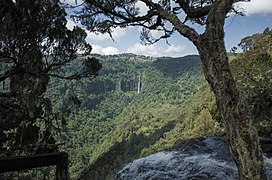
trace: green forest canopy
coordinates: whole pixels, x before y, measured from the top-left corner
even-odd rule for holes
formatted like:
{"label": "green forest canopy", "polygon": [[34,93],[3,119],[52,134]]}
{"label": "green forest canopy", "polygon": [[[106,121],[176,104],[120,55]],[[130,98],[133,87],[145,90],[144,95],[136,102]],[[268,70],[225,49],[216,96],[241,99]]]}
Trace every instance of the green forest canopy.
{"label": "green forest canopy", "polygon": [[[85,177],[89,176],[111,178],[126,163],[138,157],[147,155],[164,149],[171,148],[179,138],[189,138],[211,134],[225,129],[220,125],[220,118],[216,117],[217,112],[214,97],[204,80],[200,68],[200,61],[198,56],[189,56],[182,58],[156,58],[127,54],[111,56],[105,56],[97,55],[87,58],[83,56],[72,62],[78,54],[65,39],[62,35],[66,32],[70,38],[78,38],[76,43],[83,48],[88,47],[84,40],[86,34],[77,27],[72,31],[66,29],[66,23],[65,14],[60,7],[54,6],[57,12],[61,12],[54,23],[60,22],[59,26],[53,26],[61,29],[53,29],[54,34],[52,38],[60,39],[69,44],[62,44],[65,48],[55,47],[54,40],[50,41],[53,49],[69,51],[66,58],[62,63],[63,57],[56,57],[54,62],[51,58],[49,68],[55,65],[71,62],[69,67],[59,69],[58,74],[45,75],[39,73],[47,70],[51,72],[51,69],[40,69],[48,55],[42,39],[34,51],[24,50],[29,47],[18,44],[13,44],[17,49],[7,46],[1,46],[2,50],[0,56],[1,60],[19,58],[17,51],[26,51],[26,57],[20,57],[24,65],[23,70],[32,67],[37,76],[25,75],[22,83],[18,79],[22,73],[16,73],[18,69],[21,70],[21,63],[11,63],[7,61],[1,61],[1,72],[2,84],[1,100],[15,106],[10,106],[12,112],[23,107],[34,106],[34,115],[40,115],[40,109],[52,108],[52,114],[50,114],[51,127],[65,128],[54,136],[55,143],[65,143],[60,149],[70,152],[71,159],[71,174],[73,178],[80,176]],[[238,55],[231,63],[232,70],[237,84],[255,120],[255,124],[261,132],[269,134],[271,130],[271,72],[271,31],[268,27],[264,32],[244,38],[239,45],[245,51]],[[56,78],[71,79],[75,76],[74,72],[80,72],[86,60],[96,60],[96,69],[100,69],[99,58],[104,66],[96,78],[77,79],[71,80],[60,80]],[[32,27],[25,24],[30,23],[15,17],[14,19],[2,18],[3,22],[0,27],[4,30],[0,37],[7,43],[11,43],[5,37],[17,38],[21,29],[7,26],[9,21],[21,22],[22,29]],[[15,8],[11,1],[4,1],[7,5],[33,21],[37,21],[29,12],[41,14],[39,10],[31,8],[41,5],[28,0],[26,4],[30,11],[26,11],[19,6]],[[35,136],[48,127],[45,120],[45,125],[41,125],[37,129],[35,123],[29,123],[29,117],[26,121],[18,125],[23,131],[34,132]],[[34,102],[24,101],[25,95],[23,89],[33,87],[33,83],[38,85],[42,82],[42,90],[36,89],[40,93],[27,95],[30,99],[37,96]],[[7,131],[14,128],[4,123],[1,138],[8,136],[19,145],[23,142],[16,142],[18,138],[13,135],[15,131]],[[26,34],[17,41],[23,43],[34,34],[42,30],[43,24],[38,28],[24,30]],[[37,63],[35,67],[28,57],[34,55],[38,54]],[[25,116],[33,117],[33,108],[21,112]],[[45,104],[40,106],[37,102],[42,100],[46,102],[52,101],[52,107]],[[14,85],[10,95],[7,78]],[[44,31],[43,37],[47,39],[52,31]],[[0,14],[14,13],[2,8]],[[110,165],[104,161],[108,158],[113,158]],[[9,96],[19,90],[20,94],[16,96]],[[5,144],[5,148],[11,148],[10,142]],[[1,112],[1,121],[4,117],[3,114],[8,112]],[[45,9],[45,13],[56,13]],[[88,61],[86,67],[92,70],[92,66],[88,66]],[[25,83],[27,78],[32,84]],[[97,71],[91,71],[92,76]],[[62,114],[62,116],[52,116],[57,114]],[[45,109],[43,115],[48,114]],[[35,138],[31,140],[40,141]],[[81,173],[82,169],[87,170]]]}

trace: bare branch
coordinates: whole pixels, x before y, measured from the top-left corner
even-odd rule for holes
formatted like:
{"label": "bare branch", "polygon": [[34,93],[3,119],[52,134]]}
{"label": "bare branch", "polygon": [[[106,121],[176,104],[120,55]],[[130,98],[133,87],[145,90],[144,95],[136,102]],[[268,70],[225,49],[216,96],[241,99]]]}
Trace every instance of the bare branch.
{"label": "bare branch", "polygon": [[197,5],[193,4],[191,7],[189,1],[185,0],[177,0],[177,2],[180,6],[180,8],[182,8],[186,14],[188,19],[196,19],[200,18],[204,16],[207,16],[210,11],[211,10],[213,1],[208,1],[210,2],[204,1],[200,1]]}
{"label": "bare branch", "polygon": [[192,28],[188,26],[181,22],[181,21],[175,14],[164,9],[158,4],[156,3],[154,3],[150,0],[141,0],[144,2],[149,6],[157,10],[160,16],[169,21],[175,28],[180,34],[187,38],[194,43],[198,44],[199,40],[199,34]]}

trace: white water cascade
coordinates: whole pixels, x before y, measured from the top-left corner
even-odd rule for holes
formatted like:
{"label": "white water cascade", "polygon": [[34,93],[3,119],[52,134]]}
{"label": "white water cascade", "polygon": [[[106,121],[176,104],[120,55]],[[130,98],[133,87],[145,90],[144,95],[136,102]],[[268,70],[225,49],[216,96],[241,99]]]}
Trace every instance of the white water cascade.
{"label": "white water cascade", "polygon": [[[154,154],[134,161],[123,168],[116,176],[116,180],[234,180],[238,179],[238,174],[236,166],[233,161],[230,154],[228,147],[223,139],[218,137],[206,137],[196,144],[194,143],[189,144],[181,148],[177,148],[169,151],[165,151]],[[271,180],[272,180],[272,159],[265,157],[267,173]]]}

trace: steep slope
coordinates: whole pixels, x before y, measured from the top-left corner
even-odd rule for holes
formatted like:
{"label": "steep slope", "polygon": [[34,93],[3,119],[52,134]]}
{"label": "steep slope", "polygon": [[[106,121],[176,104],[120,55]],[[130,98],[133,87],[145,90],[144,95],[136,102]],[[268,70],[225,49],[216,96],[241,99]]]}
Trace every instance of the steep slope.
{"label": "steep slope", "polygon": [[[48,91],[48,96],[53,99],[54,111],[64,114],[64,119],[63,124],[67,123],[66,128],[66,132],[61,134],[60,142],[65,142],[63,150],[68,151],[70,155],[71,166],[70,169],[72,178],[76,178],[81,170],[88,167],[89,162],[97,168],[95,171],[100,174],[99,178],[103,178],[100,173],[109,174],[113,168],[113,174],[129,161],[141,155],[147,154],[144,149],[150,147],[159,139],[176,126],[176,122],[181,121],[182,114],[181,109],[184,105],[201,87],[203,83],[203,79],[200,72],[200,62],[197,56],[189,56],[181,58],[154,58],[134,55],[132,54],[122,54],[124,55],[106,56],[95,55],[101,60],[103,67],[97,78],[68,81],[53,80]],[[115,166],[106,165],[110,163],[106,155],[116,157],[116,160],[111,160]],[[152,152],[159,150],[156,147]],[[122,152],[126,155],[121,157]],[[70,73],[67,69],[65,73]],[[78,67],[75,63],[74,68]],[[99,167],[96,163],[100,163]]]}
{"label": "steep slope", "polygon": [[[183,122],[185,117],[186,105],[196,92],[200,90],[204,81],[200,73],[199,61],[195,55],[187,57],[176,59],[169,58],[159,59],[151,63],[151,67],[155,70],[149,68],[144,71],[142,75],[143,84],[141,93],[133,97],[132,102],[115,118],[116,128],[112,131],[101,145],[97,146],[96,152],[101,152],[92,156],[90,165],[82,175],[82,179],[88,179],[92,176],[92,179],[112,179],[115,174],[122,166],[135,158],[165,149],[173,146],[174,141],[177,140],[177,131],[180,133],[179,124],[187,124]],[[158,146],[157,143],[161,143],[161,141],[168,142],[163,146]],[[168,141],[171,137],[173,141]],[[171,134],[172,130],[176,132]],[[210,131],[215,132],[212,128]],[[174,69],[174,71],[169,70]]]}
{"label": "steep slope", "polygon": [[[62,134],[61,141],[65,141],[64,150],[69,152],[71,161],[70,170],[72,178],[111,180],[123,166],[135,159],[173,147],[178,140],[211,135],[217,132],[224,131],[217,116],[215,101],[214,97],[202,76],[198,56],[189,56],[181,58],[153,58],[128,54],[116,56],[103,56],[97,55],[101,60],[104,67],[97,78],[78,81],[72,81],[52,82],[50,96],[56,98],[55,111],[71,111],[67,117],[67,132]],[[240,60],[236,58],[231,61],[232,69],[239,87],[244,95],[251,94],[255,97],[264,97],[269,106],[271,96],[268,90],[271,86],[268,81],[265,91],[268,96],[259,96],[257,91],[264,86],[253,86],[250,92],[245,91],[246,87],[252,87],[254,82],[245,81],[246,76],[241,77],[241,72],[253,71],[251,73],[259,72],[257,67],[262,67],[264,80],[269,79],[271,72],[267,65],[271,58],[266,61],[254,60],[245,62],[240,54]],[[259,123],[260,129],[271,133],[269,121],[269,110],[259,108],[266,118],[265,124]],[[252,97],[244,98],[249,102],[256,102]],[[252,110],[252,115],[257,111]],[[264,105],[259,107],[270,107]],[[265,58],[257,56],[261,59]]]}
{"label": "steep slope", "polygon": [[[269,33],[266,32],[247,37],[245,43],[242,39],[241,44],[247,45],[247,40],[253,39],[254,44],[251,43],[248,50],[238,55],[232,55],[230,62],[232,72],[242,95],[247,105],[255,124],[261,136],[266,136],[266,140],[272,137],[271,136],[272,128],[271,122],[272,116],[272,86],[271,82],[272,76],[272,70],[271,72],[272,63],[271,50],[270,52],[272,34],[270,29]],[[141,152],[147,155],[160,149],[164,149],[174,144],[179,138],[181,139],[192,138],[205,135],[224,130],[220,124],[220,118],[217,112],[214,98],[208,87],[204,85],[202,90],[197,93],[187,102],[185,107],[180,109],[184,112],[182,117],[183,121],[177,122],[175,128],[165,134],[164,138],[160,138],[156,143]],[[126,174],[130,176],[129,171],[138,172],[133,178],[137,179],[138,178],[142,179],[145,177],[153,178],[158,177],[158,173],[161,173],[160,179],[167,179],[172,175],[173,171],[167,171],[167,165],[165,166],[160,162],[156,163],[161,164],[155,167],[149,166],[146,159],[142,159],[145,163],[137,167],[133,164],[127,168],[123,168],[123,173],[117,175],[117,179],[127,178]],[[210,174],[211,170],[212,165],[206,164],[198,171],[189,171],[189,175],[187,170],[196,169],[202,162],[198,162],[193,167],[189,166],[185,171],[178,169],[177,179],[187,178],[196,176],[202,179],[219,179],[215,176],[219,175],[215,170],[214,174]],[[271,153],[271,138],[268,143],[262,141],[261,147],[265,153]],[[265,158],[268,176],[272,178],[271,163],[271,159]],[[220,175],[220,179],[232,179],[237,177],[237,173],[235,170],[233,175],[227,177]],[[178,157],[172,157],[171,161],[166,162],[170,164],[181,159]],[[191,159],[187,163],[191,164],[195,162],[193,155],[184,159]],[[152,176],[150,173],[154,172],[150,169],[160,170]],[[222,172],[226,171],[228,175],[228,168],[222,167]],[[210,147],[208,151],[215,151],[216,147]],[[193,142],[192,146],[199,147],[197,143]],[[183,168],[186,164],[184,161],[177,164],[182,164]],[[212,158],[210,160],[216,163],[216,159]],[[233,166],[229,169],[235,169],[235,166],[232,161]],[[182,147],[182,151],[186,151],[186,147]],[[219,157],[220,159],[226,155],[222,154]],[[213,170],[219,167],[217,163]],[[213,153],[207,155],[213,157]],[[218,152],[214,154],[218,156]],[[222,163],[221,159],[218,163]],[[179,166],[175,166],[175,168],[179,168]],[[208,168],[208,172],[204,171]],[[175,179],[173,175],[171,178]],[[163,165],[162,169],[159,168]],[[141,176],[145,174],[147,176]],[[228,163],[229,161],[223,162]]]}
{"label": "steep slope", "polygon": [[[164,102],[156,101],[152,102],[147,105],[140,105],[134,108],[138,112],[131,113],[131,116],[123,115],[123,113],[126,114],[127,109],[118,116],[122,122],[109,136],[100,147],[100,152],[103,152],[95,159],[91,160],[91,164],[80,179],[84,179],[108,179],[112,179],[118,171],[127,163],[134,159],[167,149],[172,148],[177,140],[181,138],[187,139],[188,138],[214,134],[216,132],[221,130],[219,124],[214,122],[210,114],[209,109],[212,104],[213,98],[208,88],[203,88],[204,91],[196,94],[189,100],[185,103],[179,104],[171,104],[171,102],[165,101]],[[200,96],[204,100],[199,100]],[[130,116],[130,119],[125,119]]]}

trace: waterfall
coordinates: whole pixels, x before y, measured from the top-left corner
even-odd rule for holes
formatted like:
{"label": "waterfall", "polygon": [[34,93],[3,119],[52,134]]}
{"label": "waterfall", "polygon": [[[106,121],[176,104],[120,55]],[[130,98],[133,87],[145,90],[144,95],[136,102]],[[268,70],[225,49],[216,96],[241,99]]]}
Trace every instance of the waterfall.
{"label": "waterfall", "polygon": [[[238,180],[238,170],[232,158],[227,144],[224,139],[216,137],[207,137],[197,141],[190,140],[181,142],[181,144],[172,150],[164,151],[142,158],[138,159],[127,165],[116,175],[115,180],[126,180],[130,179],[137,180],[149,179],[172,180],[186,180],[190,179],[213,180]],[[266,169],[269,180],[272,176],[272,159],[265,157]]]}
{"label": "waterfall", "polygon": [[138,75],[138,81],[137,88],[137,92],[139,95],[141,88],[141,75]]}

